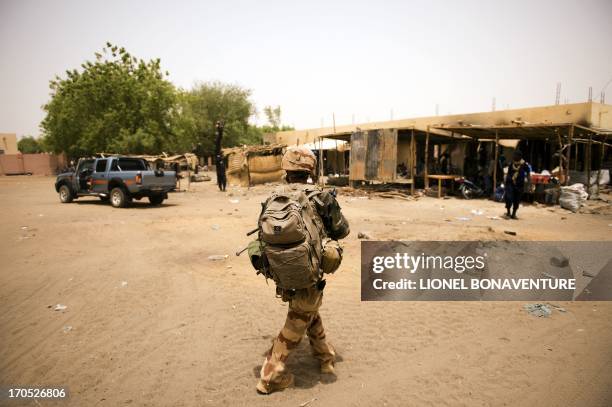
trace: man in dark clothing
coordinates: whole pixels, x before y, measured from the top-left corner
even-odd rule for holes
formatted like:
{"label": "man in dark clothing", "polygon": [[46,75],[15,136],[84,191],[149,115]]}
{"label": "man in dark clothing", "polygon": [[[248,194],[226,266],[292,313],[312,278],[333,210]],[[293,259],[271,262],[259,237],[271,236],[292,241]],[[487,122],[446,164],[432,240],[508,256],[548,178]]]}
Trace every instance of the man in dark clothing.
{"label": "man in dark clothing", "polygon": [[222,155],[217,155],[216,160],[216,165],[217,183],[220,191],[224,192],[226,189],[226,185],[227,181],[226,176],[226,172],[225,163]]}
{"label": "man in dark clothing", "polygon": [[[519,206],[526,181],[530,175],[529,165],[522,159],[522,153],[518,150],[516,150],[513,155],[513,161],[509,164],[505,182],[505,204],[507,212],[506,216],[513,219],[517,219],[516,213]],[[510,211],[512,207],[512,214]]]}
{"label": "man in dark clothing", "polygon": [[224,159],[221,150],[222,140],[224,128],[224,124],[223,121],[217,121],[215,125],[215,131],[216,135],[215,144],[215,162],[217,178],[217,183],[220,191],[224,192],[226,188],[227,179],[226,178],[226,171]]}

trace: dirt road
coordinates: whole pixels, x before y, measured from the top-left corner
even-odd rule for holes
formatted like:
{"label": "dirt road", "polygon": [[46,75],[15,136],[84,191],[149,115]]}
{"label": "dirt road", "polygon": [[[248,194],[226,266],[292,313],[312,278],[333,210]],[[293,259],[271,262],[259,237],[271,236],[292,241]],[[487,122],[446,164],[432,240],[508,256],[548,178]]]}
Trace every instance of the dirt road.
{"label": "dirt road", "polygon": [[[128,209],[115,209],[95,199],[83,199],[70,204],[60,204],[49,177],[1,177],[0,182],[1,247],[0,286],[0,385],[66,385],[72,398],[56,405],[85,406],[196,406],[239,405],[295,406],[313,400],[308,406],[349,405],[466,405],[612,406],[612,303],[561,303],[569,312],[553,314],[550,318],[535,318],[525,313],[522,302],[407,302],[361,303],[358,231],[367,231],[373,238],[433,240],[513,239],[518,240],[612,240],[612,215],[573,214],[561,209],[527,207],[519,211],[520,221],[488,219],[502,214],[502,205],[486,201],[440,200],[426,197],[413,202],[340,196],[340,202],[353,230],[345,245],[345,259],[339,271],[328,280],[322,315],[330,339],[339,351],[338,378],[334,383],[321,383],[317,365],[304,340],[288,363],[296,377],[296,388],[268,396],[256,395],[255,386],[264,353],[284,321],[286,305],[274,298],[274,288],[253,272],[246,258],[232,255],[249,241],[243,234],[253,228],[268,186],[245,189],[231,188],[223,195],[211,183],[193,184],[191,192],[173,194],[162,207],[151,208],[143,201]],[[208,261],[208,255],[230,254],[226,261]],[[55,304],[67,305],[65,311],[53,311]]]}

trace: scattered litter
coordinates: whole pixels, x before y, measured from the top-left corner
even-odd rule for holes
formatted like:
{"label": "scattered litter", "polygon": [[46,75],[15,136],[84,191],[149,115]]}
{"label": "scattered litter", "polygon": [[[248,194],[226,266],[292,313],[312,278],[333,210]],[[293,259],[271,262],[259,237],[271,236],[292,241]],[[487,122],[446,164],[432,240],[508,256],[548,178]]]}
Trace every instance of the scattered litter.
{"label": "scattered litter", "polygon": [[358,239],[362,239],[369,240],[370,238],[369,234],[368,234],[365,232],[358,232]]}
{"label": "scattered litter", "polygon": [[316,397],[311,400],[306,401],[299,405],[301,406],[298,407],[305,407],[317,399]]}
{"label": "scattered litter", "polygon": [[236,309],[236,305],[232,305],[232,309]]}
{"label": "scattered litter", "polygon": [[551,257],[550,260],[550,264],[556,267],[560,267],[561,268],[565,267],[569,265],[569,260],[567,257],[563,256],[558,256],[560,257]]}
{"label": "scattered litter", "polygon": [[225,260],[230,256],[228,255],[209,255],[207,259],[211,261],[221,261]]}
{"label": "scattered litter", "polygon": [[468,217],[456,217],[457,220],[462,221],[469,221],[472,219]]}
{"label": "scattered litter", "polygon": [[67,306],[62,304],[56,304],[54,308],[53,307],[54,311],[63,311],[67,309]]}
{"label": "scattered litter", "polygon": [[587,271],[585,269],[582,273],[582,275],[586,277],[593,278],[596,276],[592,274]]}
{"label": "scattered litter", "polygon": [[568,311],[564,308],[555,304],[549,303],[546,304],[548,305],[559,311],[564,313]]}
{"label": "scattered litter", "polygon": [[552,310],[545,304],[540,303],[536,303],[534,304],[526,304],[524,305],[524,309],[531,315],[537,317],[548,317],[552,314]]}
{"label": "scattered litter", "polygon": [[121,287],[127,287],[128,283],[127,281],[122,281],[121,283]]}
{"label": "scattered litter", "polygon": [[310,400],[300,404],[299,407],[305,407],[310,404],[316,400],[318,399],[316,398],[314,398]]}
{"label": "scattered litter", "polygon": [[229,265],[225,267],[228,269],[231,269],[232,267],[233,266]]}
{"label": "scattered litter", "polygon": [[516,232],[512,231],[505,230],[504,233],[509,235],[516,236],[517,234]]}
{"label": "scattered litter", "polygon": [[217,224],[214,224],[210,227],[214,230],[219,230],[220,228],[221,227]]}
{"label": "scattered litter", "polygon": [[28,226],[21,226],[21,230],[27,230],[28,228]]}
{"label": "scattered litter", "polygon": [[498,216],[488,216],[487,218],[491,220],[499,220],[502,219]]}
{"label": "scattered litter", "polygon": [[68,325],[67,325],[62,328],[62,330],[65,334],[66,333],[70,332],[73,328],[72,326]]}
{"label": "scattered litter", "polygon": [[229,202],[233,204],[237,204],[239,203],[239,199],[230,199]]}
{"label": "scattered litter", "polygon": [[484,214],[484,212],[482,210],[478,209],[474,209],[472,210],[471,211],[471,212],[473,215],[480,216]]}

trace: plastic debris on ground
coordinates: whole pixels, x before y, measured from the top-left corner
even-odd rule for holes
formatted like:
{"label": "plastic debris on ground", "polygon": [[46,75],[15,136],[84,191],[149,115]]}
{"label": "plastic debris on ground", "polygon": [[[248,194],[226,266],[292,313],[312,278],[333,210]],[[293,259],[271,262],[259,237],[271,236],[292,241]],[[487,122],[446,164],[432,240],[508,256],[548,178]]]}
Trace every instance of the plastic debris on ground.
{"label": "plastic debris on ground", "polygon": [[564,308],[555,304],[549,303],[546,304],[551,307],[560,312],[562,312],[564,313],[568,311]]}
{"label": "plastic debris on ground", "polygon": [[63,332],[66,333],[70,332],[73,328],[72,326],[66,325],[68,326],[64,326],[62,329]]}
{"label": "plastic debris on ground", "polygon": [[498,216],[488,216],[487,218],[491,220],[499,220],[502,219]]}
{"label": "plastic debris on ground", "polygon": [[233,204],[237,204],[239,203],[239,199],[230,199],[229,202]]}
{"label": "plastic debris on ground", "polygon": [[471,212],[473,215],[480,216],[484,214],[484,211],[479,209],[475,209],[471,210]]}
{"label": "plastic debris on ground", "polygon": [[531,315],[537,317],[548,317],[552,314],[552,310],[551,309],[548,305],[541,303],[536,303],[532,304],[526,304],[524,305],[524,309]]}
{"label": "plastic debris on ground", "polygon": [[457,220],[462,221],[469,221],[472,219],[468,217],[456,217]]}
{"label": "plastic debris on ground", "polygon": [[128,283],[127,281],[122,281],[121,283],[121,287],[127,287]]}
{"label": "plastic debris on ground", "polygon": [[214,230],[219,230],[220,228],[221,227],[217,224],[214,224],[210,227]]}
{"label": "plastic debris on ground", "polygon": [[67,306],[62,304],[56,304],[53,309],[55,310],[53,311],[62,311],[67,309]]}
{"label": "plastic debris on ground", "polygon": [[207,259],[211,261],[221,261],[225,260],[230,256],[228,255],[209,255]]}
{"label": "plastic debris on ground", "polygon": [[517,233],[513,231],[505,230],[504,233],[509,235],[516,236],[517,234]]}

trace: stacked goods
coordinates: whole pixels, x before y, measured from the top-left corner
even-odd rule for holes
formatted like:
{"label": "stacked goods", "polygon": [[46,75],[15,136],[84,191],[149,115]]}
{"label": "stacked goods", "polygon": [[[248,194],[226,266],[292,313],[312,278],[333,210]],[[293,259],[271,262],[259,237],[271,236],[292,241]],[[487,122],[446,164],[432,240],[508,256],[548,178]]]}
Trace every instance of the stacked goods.
{"label": "stacked goods", "polygon": [[228,161],[227,170],[228,178],[228,182],[233,185],[247,186],[271,182],[280,182],[285,174],[281,167],[282,157],[285,145],[266,145],[264,146],[247,146],[224,149],[223,152]]}
{"label": "stacked goods", "polygon": [[227,155],[228,161],[227,169],[227,173],[228,183],[231,185],[245,186],[249,186],[248,172],[246,155],[240,151],[234,151]]}
{"label": "stacked goods", "polygon": [[583,184],[577,183],[570,186],[564,187],[561,188],[561,194],[559,199],[559,203],[561,207],[572,211],[573,212],[577,212],[585,201],[588,199],[588,195]]}
{"label": "stacked goods", "polygon": [[248,163],[250,179],[252,185],[270,182],[280,182],[285,173],[281,168],[282,155],[254,155],[249,157]]}

